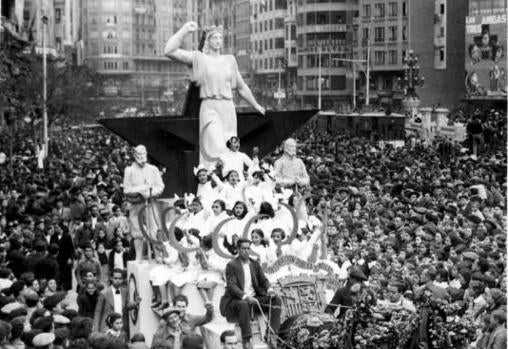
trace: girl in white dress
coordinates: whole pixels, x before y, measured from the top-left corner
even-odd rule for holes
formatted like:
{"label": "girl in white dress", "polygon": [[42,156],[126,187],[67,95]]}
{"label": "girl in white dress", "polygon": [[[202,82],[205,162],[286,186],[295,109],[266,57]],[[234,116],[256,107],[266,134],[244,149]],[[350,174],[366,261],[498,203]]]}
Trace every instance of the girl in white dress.
{"label": "girl in white dress", "polygon": [[251,249],[254,253],[253,258],[258,260],[258,261],[262,267],[270,266],[275,262],[277,258],[274,252],[273,248],[270,247],[268,242],[265,238],[263,231],[259,229],[256,229],[251,232],[251,239],[252,243],[251,245]]}
{"label": "girl in white dress", "polygon": [[205,168],[201,165],[193,170],[196,176],[198,181],[198,185],[196,195],[200,200],[205,210],[209,210],[214,200],[218,199],[219,191],[219,186],[213,186],[213,182],[217,185],[218,180],[220,183],[220,181],[214,172],[210,172]]}
{"label": "girl in white dress", "polygon": [[243,195],[245,187],[248,183],[244,181],[240,183],[238,171],[232,170],[227,173],[226,179],[226,183],[223,184],[219,197],[226,203],[226,208],[231,211],[237,201],[244,201],[244,195]]}
{"label": "girl in white dress", "polygon": [[232,211],[234,219],[226,223],[223,228],[219,234],[219,237],[224,238],[219,243],[223,245],[227,249],[230,254],[235,255],[237,254],[236,243],[239,237],[242,237],[246,223],[252,217],[253,213],[248,211],[246,204],[242,200],[235,203]]}
{"label": "girl in white dress", "polygon": [[207,225],[207,231],[211,233],[212,232],[213,232],[219,223],[228,218],[229,218],[229,216],[226,211],[226,206],[224,201],[220,200],[215,200],[211,206],[212,214],[210,214],[208,218],[206,223]]}
{"label": "girl in white dress", "polygon": [[226,265],[229,261],[217,255],[213,249],[211,234],[203,238],[201,242],[201,249],[197,254],[202,270],[200,272],[197,281],[197,286],[205,302],[213,302],[213,298],[215,287],[218,285],[223,285],[225,280],[224,273]]}
{"label": "girl in white dress", "polygon": [[152,308],[160,310],[169,306],[170,302],[170,297],[171,291],[169,283],[170,278],[180,272],[182,268],[179,258],[178,251],[167,242],[163,242],[163,252],[161,257],[160,253],[156,255],[156,260],[158,264],[152,269],[150,270],[149,279],[152,285],[152,288],[154,292],[154,296]]}

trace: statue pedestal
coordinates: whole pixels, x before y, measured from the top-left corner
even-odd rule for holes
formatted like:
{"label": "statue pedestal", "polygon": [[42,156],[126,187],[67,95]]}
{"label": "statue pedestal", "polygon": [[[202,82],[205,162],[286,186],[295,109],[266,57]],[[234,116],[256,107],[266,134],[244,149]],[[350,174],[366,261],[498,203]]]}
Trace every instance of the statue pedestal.
{"label": "statue pedestal", "polygon": [[136,333],[140,333],[144,334],[148,346],[150,346],[153,335],[159,326],[160,321],[156,314],[152,311],[151,307],[152,291],[149,278],[150,271],[155,265],[146,261],[141,262],[129,261],[127,266],[129,299],[130,301],[134,301],[134,292],[136,291],[141,300],[138,311],[137,318],[134,315],[132,311],[129,315],[129,322],[130,334],[131,336]]}
{"label": "statue pedestal", "polygon": [[[158,329],[160,322],[159,316],[150,308],[152,296],[152,289],[150,283],[149,276],[151,269],[156,265],[147,261],[138,262],[130,261],[127,266],[128,278],[129,300],[134,302],[134,295],[136,291],[141,300],[138,312],[136,317],[132,311],[129,315],[130,336],[136,333],[143,333],[145,337],[147,345],[150,347],[154,332]],[[212,303],[214,307],[214,316],[213,321],[203,326],[200,332],[197,328],[197,333],[201,332],[207,348],[211,349],[220,347],[220,336],[223,331],[228,330],[236,330],[238,338],[242,339],[240,333],[238,326],[233,323],[229,323],[225,318],[221,316],[219,308],[220,299],[224,293],[225,289],[224,285],[218,285],[215,289]],[[181,294],[186,295],[189,301],[187,312],[194,315],[203,315],[205,310],[205,303],[194,282],[186,285],[181,289]],[[266,348],[266,344],[261,341],[260,338],[254,338],[254,347],[259,349]],[[265,326],[259,317],[260,329],[264,334]]]}

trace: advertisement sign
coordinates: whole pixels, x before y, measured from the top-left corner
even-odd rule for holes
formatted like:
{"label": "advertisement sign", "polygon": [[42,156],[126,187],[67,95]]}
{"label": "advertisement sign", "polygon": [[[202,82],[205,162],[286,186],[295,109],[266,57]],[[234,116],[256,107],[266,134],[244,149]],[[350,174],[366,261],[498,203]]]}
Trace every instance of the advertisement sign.
{"label": "advertisement sign", "polygon": [[506,48],[507,36],[506,25],[508,16],[506,10],[503,11],[497,10],[490,13],[484,13],[477,15],[466,17],[466,55],[465,60],[466,74],[466,78],[465,82],[467,91],[469,97],[506,97],[507,87],[507,65]]}

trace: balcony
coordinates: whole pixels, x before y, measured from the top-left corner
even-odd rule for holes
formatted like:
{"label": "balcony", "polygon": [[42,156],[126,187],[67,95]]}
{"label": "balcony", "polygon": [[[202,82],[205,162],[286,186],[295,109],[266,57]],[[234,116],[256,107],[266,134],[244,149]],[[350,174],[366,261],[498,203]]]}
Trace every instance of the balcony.
{"label": "balcony", "polygon": [[349,27],[345,24],[323,24],[321,25],[311,25],[301,26],[297,28],[297,34],[310,33],[331,32],[347,32],[347,27]]}
{"label": "balcony", "polygon": [[434,44],[435,48],[441,48],[446,46],[446,38],[443,36],[438,36],[434,38]]}

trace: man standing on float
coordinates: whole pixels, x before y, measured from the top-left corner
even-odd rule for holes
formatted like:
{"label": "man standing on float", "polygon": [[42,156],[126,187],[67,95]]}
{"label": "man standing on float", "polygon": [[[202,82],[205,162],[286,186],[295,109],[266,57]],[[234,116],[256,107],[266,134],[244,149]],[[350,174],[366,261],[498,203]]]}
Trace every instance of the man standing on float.
{"label": "man standing on float", "polygon": [[186,35],[193,33],[198,29],[197,23],[191,21],[186,23],[183,27],[168,40],[165,49],[165,55],[169,58],[186,64],[192,67],[191,80],[196,82],[200,89],[200,96],[201,100],[199,129],[200,135],[200,164],[207,168],[214,164],[228,149],[226,147],[227,137],[237,136],[237,119],[232,90],[237,89],[238,93],[261,114],[265,114],[265,109],[257,103],[252,93],[241,77],[235,57],[231,55],[225,55],[221,54],[223,42],[222,28],[213,26],[206,30],[206,38],[203,52],[197,51],[187,51],[180,48]]}

